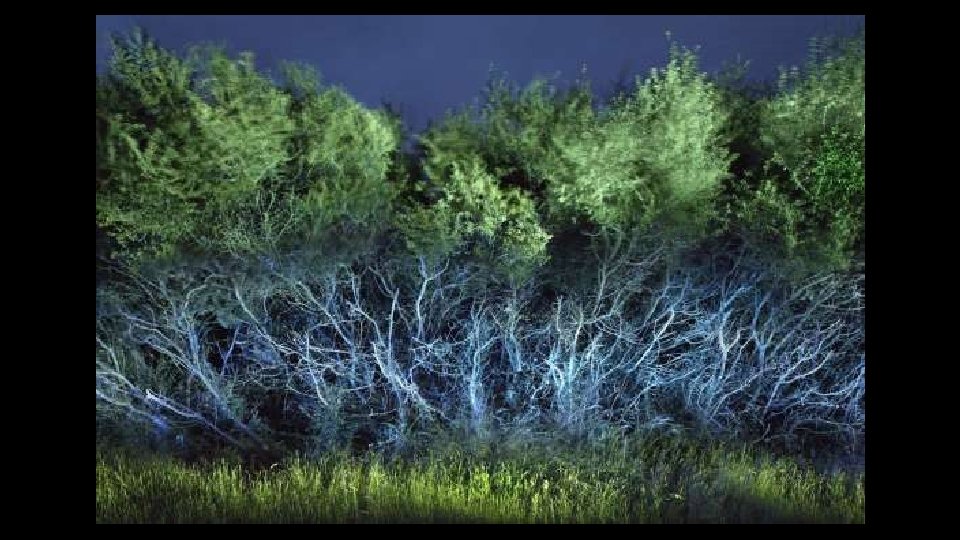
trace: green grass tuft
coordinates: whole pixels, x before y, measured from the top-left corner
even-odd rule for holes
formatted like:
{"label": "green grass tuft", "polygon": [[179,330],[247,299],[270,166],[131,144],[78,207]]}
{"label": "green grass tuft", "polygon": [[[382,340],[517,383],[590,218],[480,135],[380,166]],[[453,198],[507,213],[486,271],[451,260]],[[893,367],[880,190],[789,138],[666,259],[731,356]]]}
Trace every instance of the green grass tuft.
{"label": "green grass tuft", "polygon": [[391,459],[376,454],[360,457],[335,452],[314,460],[294,458],[259,471],[244,469],[237,461],[221,460],[205,464],[188,464],[164,457],[134,456],[123,453],[97,452],[97,523],[672,523],[809,522],[864,523],[864,475],[821,474],[786,460],[715,444],[696,444],[676,439],[636,440],[602,449],[560,450],[534,447],[506,452],[455,446],[436,448],[415,458]]}

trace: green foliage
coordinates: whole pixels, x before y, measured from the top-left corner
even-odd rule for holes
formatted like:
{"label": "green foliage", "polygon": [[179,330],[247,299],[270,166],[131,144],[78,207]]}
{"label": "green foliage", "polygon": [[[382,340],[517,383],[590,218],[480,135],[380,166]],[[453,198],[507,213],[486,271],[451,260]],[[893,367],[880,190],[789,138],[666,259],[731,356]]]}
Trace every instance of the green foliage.
{"label": "green foliage", "polygon": [[114,255],[136,261],[172,256],[183,251],[241,255],[297,248],[316,249],[332,228],[380,230],[388,223],[393,191],[384,179],[398,145],[399,129],[394,120],[381,113],[366,110],[339,89],[320,89],[314,72],[297,66],[287,66],[287,87],[281,88],[255,70],[253,56],[247,52],[232,60],[220,48],[196,47],[182,60],[137,32],[125,40],[117,39],[109,72],[97,80],[97,224],[115,244]]}
{"label": "green foliage", "polygon": [[[468,193],[480,190],[484,203],[476,208],[488,216],[474,220],[485,223],[479,230],[489,232],[494,223],[501,231],[496,242],[500,248],[478,250],[474,244],[473,253],[503,268],[517,268],[516,276],[524,275],[545,261],[547,244],[551,234],[545,213],[544,187],[549,179],[543,174],[545,170],[558,168],[559,152],[554,140],[561,134],[580,132],[594,120],[589,88],[582,83],[564,94],[544,80],[536,80],[521,91],[501,78],[493,78],[486,89],[485,102],[481,108],[448,115],[444,122],[430,130],[423,136],[425,184],[421,188],[424,192],[433,189],[446,193],[445,197],[460,200],[470,206]],[[464,164],[486,178],[485,183],[471,185],[462,183],[457,175]],[[447,211],[444,205],[438,205],[437,214]]]}
{"label": "green foliage", "polygon": [[[759,143],[761,119],[768,105],[769,98],[777,88],[772,82],[751,80],[747,78],[749,61],[739,61],[732,63],[725,63],[724,67],[714,78],[720,94],[720,99],[723,109],[727,111],[727,121],[721,137],[728,141],[732,156],[731,171],[734,177],[740,178],[754,175],[762,169],[762,164],[767,156]],[[725,187],[729,187],[729,181]]]}
{"label": "green foliage", "polygon": [[395,114],[365,109],[340,89],[323,87],[311,67],[285,64],[280,87],[255,70],[252,54],[231,58],[220,48],[196,47],[181,58],[137,32],[117,40],[109,72],[97,79],[97,229],[117,257],[137,261],[194,254],[274,255],[296,251],[331,255],[334,250],[364,249],[395,225],[410,250],[432,256],[467,254],[510,274],[525,275],[548,259],[549,238],[574,231],[629,231],[666,241],[703,238],[727,223],[772,251],[819,266],[842,267],[863,248],[864,39],[814,41],[808,68],[781,73],[778,95],[768,100],[743,83],[744,64],[730,70],[716,84],[699,72],[695,53],[672,44],[668,64],[637,80],[635,88],[597,110],[589,84],[582,79],[565,91],[540,78],[521,90],[500,77],[490,80],[482,106],[450,115],[421,138],[423,154],[419,164],[397,153],[403,130]]}
{"label": "green foliage", "polygon": [[727,173],[730,157],[720,137],[726,118],[720,104],[718,90],[698,71],[695,53],[672,47],[670,63],[662,70],[654,69],[648,78],[638,82],[634,93],[616,104],[589,130],[555,139],[561,150],[561,166],[546,172],[551,179],[548,188],[550,208],[558,215],[583,215],[604,227],[632,228],[660,221],[667,225],[682,225],[674,233],[682,234],[702,229],[709,217],[709,202]]}
{"label": "green foliage", "polygon": [[109,73],[97,79],[97,222],[121,248],[136,257],[147,251],[169,255],[175,243],[192,232],[191,224],[200,210],[194,200],[198,188],[193,177],[177,173],[193,164],[180,159],[178,148],[190,145],[196,133],[189,112],[192,102],[190,90],[190,67],[139,33],[135,33],[125,41],[115,40],[113,61]]}
{"label": "green foliage", "polygon": [[821,474],[760,452],[681,440],[654,437],[613,440],[584,449],[567,445],[506,448],[469,442],[428,448],[420,458],[393,459],[380,455],[353,457],[343,453],[329,453],[312,462],[298,457],[254,471],[228,459],[194,466],[154,456],[127,456],[97,452],[97,522],[156,523],[262,522],[279,523],[695,523],[862,523],[864,519],[864,476]]}
{"label": "green foliage", "polygon": [[199,139],[205,144],[189,148],[198,154],[195,159],[209,167],[200,179],[214,188],[224,185],[240,185],[239,189],[252,191],[266,178],[277,171],[288,158],[284,146],[292,127],[287,114],[289,98],[255,70],[253,54],[244,52],[237,61],[230,58],[221,50],[213,48],[197,49],[192,53],[200,58],[192,62],[199,67],[196,75],[199,79],[193,87],[195,97],[192,115],[200,129]]}
{"label": "green foliage", "polygon": [[864,144],[865,133],[864,40],[862,36],[837,42],[814,41],[810,64],[803,74],[798,70],[782,73],[779,94],[767,103],[762,113],[760,131],[762,142],[771,154],[759,184],[754,186],[744,182],[738,195],[735,214],[741,227],[764,245],[785,257],[788,265],[800,272],[846,268],[862,255],[865,193]]}
{"label": "green foliage", "polygon": [[835,127],[862,138],[865,132],[865,38],[862,34],[853,38],[841,40],[830,39],[812,40],[810,59],[805,69],[782,70],[779,82],[780,94],[769,103],[765,111],[761,131],[761,141],[776,153],[778,164],[791,171],[800,167],[808,158],[808,153],[817,147],[823,134],[828,133]]}
{"label": "green foliage", "polygon": [[520,92],[501,79],[494,79],[488,86],[485,106],[480,115],[480,122],[483,129],[485,158],[494,165],[495,174],[501,177],[517,173],[528,180],[520,186],[537,192],[550,181],[549,172],[562,165],[561,149],[557,143],[558,139],[573,137],[583,133],[596,123],[592,92],[586,81],[579,81],[564,93],[544,79],[537,79]]}
{"label": "green foliage", "polygon": [[741,201],[739,218],[767,245],[779,250],[787,265],[795,271],[802,273],[820,269],[844,269],[854,260],[862,256],[864,219],[865,174],[863,164],[863,141],[860,137],[843,132],[837,128],[823,136],[816,153],[808,152],[807,161],[790,173],[792,185],[768,176],[752,194],[752,198]]}
{"label": "green foliage", "polygon": [[[663,236],[696,238],[708,232],[713,215],[711,202],[727,172],[731,158],[721,135],[727,118],[717,88],[698,71],[695,53],[673,46],[668,66],[639,81],[634,92],[605,111],[595,111],[590,86],[582,80],[564,93],[540,78],[521,91],[501,79],[494,79],[487,87],[484,106],[450,115],[422,138],[426,179],[447,193],[448,202],[435,206],[436,223],[459,230],[464,234],[489,232],[494,225],[504,229],[501,237],[520,251],[522,260],[544,261],[542,243],[556,233],[573,227],[639,231],[656,223]],[[463,234],[431,233],[426,216],[408,218],[410,235],[418,222],[420,236],[436,237],[438,245],[457,244]],[[472,191],[485,194],[484,217],[477,217],[464,194]],[[478,184],[463,183],[458,175],[466,162],[475,178],[486,178]],[[473,230],[460,224],[462,211],[475,216],[474,221],[485,224]],[[513,199],[515,220],[499,206]]]}
{"label": "green foliage", "polygon": [[183,61],[137,32],[125,41],[115,40],[115,52],[109,73],[98,80],[98,170],[97,189],[98,224],[113,237],[121,251],[135,259],[145,256],[170,255],[183,243],[218,236],[220,221],[213,218],[231,204],[255,192],[263,178],[273,173],[287,157],[282,144],[290,125],[286,118],[287,100],[254,71],[250,54],[234,62],[218,49],[196,49]]}
{"label": "green foliage", "polygon": [[392,190],[384,180],[399,142],[398,135],[391,120],[385,114],[366,110],[340,89],[332,88],[323,91],[307,90],[297,101],[292,114],[295,124],[295,132],[290,141],[291,160],[286,169],[286,181],[299,193],[303,194],[304,217],[310,220],[313,230],[322,229],[341,219],[348,219],[355,223],[379,222],[390,205]]}
{"label": "green foliage", "polygon": [[399,226],[405,237],[409,249],[418,254],[428,255],[432,258],[454,255],[470,250],[473,256],[484,259],[511,279],[520,280],[545,261],[545,249],[550,236],[541,228],[533,203],[527,195],[515,188],[501,188],[494,177],[489,174],[477,156],[462,162],[454,162],[449,166],[450,174],[440,177],[443,193],[439,201],[428,207],[416,207],[399,218]]}

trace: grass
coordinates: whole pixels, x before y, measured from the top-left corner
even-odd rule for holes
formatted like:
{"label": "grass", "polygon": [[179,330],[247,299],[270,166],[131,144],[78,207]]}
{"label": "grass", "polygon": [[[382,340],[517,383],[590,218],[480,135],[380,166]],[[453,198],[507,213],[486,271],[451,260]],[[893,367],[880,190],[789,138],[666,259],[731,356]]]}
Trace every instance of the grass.
{"label": "grass", "polygon": [[360,457],[335,452],[314,460],[295,458],[255,472],[234,461],[221,460],[204,464],[186,464],[169,458],[97,451],[97,523],[631,523],[831,522],[864,523],[864,476],[822,475],[786,460],[735,448],[671,439],[636,440],[602,449],[561,451],[538,447],[502,451],[485,447],[446,446],[408,459],[389,459],[377,454]]}

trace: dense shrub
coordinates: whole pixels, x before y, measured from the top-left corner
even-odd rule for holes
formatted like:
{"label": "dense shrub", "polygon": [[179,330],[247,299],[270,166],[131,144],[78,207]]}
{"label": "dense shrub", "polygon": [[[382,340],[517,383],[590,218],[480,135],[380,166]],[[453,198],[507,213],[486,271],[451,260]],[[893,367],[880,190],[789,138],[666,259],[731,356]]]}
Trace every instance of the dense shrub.
{"label": "dense shrub", "polygon": [[[546,427],[583,437],[609,426],[680,425],[721,436],[737,435],[795,443],[814,433],[856,447],[862,439],[864,386],[862,282],[842,276],[821,276],[793,288],[745,263],[724,270],[708,267],[682,269],[660,282],[650,279],[656,260],[599,260],[592,290],[539,307],[532,287],[505,294],[471,294],[471,282],[480,278],[467,267],[431,266],[422,258],[414,268],[394,265],[300,277],[274,276],[280,283],[273,288],[252,287],[230,276],[209,276],[201,282],[138,282],[140,303],[104,299],[98,330],[98,399],[144,422],[160,419],[165,425],[204,430],[211,436],[234,445],[262,445],[291,425],[301,425],[304,437],[323,435],[329,444],[342,429],[358,429],[375,414],[380,439],[400,443],[417,431],[442,426],[478,432]],[[232,290],[234,321],[228,328],[211,316],[206,298],[218,290]]]}
{"label": "dense shrub", "polygon": [[[718,88],[698,71],[695,53],[673,46],[667,67],[637,80],[634,91],[605,108],[596,108],[589,84],[581,80],[564,92],[542,78],[521,90],[499,77],[489,82],[482,107],[452,114],[422,137],[424,178],[414,189],[439,193],[440,202],[425,210],[417,206],[405,217],[404,228],[409,242],[421,250],[426,237],[443,253],[451,253],[479,228],[462,224],[467,214],[471,222],[484,222],[482,238],[497,245],[502,255],[494,258],[522,268],[536,268],[551,256],[572,262],[589,254],[574,246],[600,247],[583,233],[597,234],[648,234],[654,225],[660,239],[671,242],[702,238],[720,227],[712,208],[731,161],[724,136],[727,117]],[[558,235],[565,240],[548,244],[549,239]],[[483,201],[471,210],[469,200]]]}
{"label": "dense shrub", "polygon": [[559,141],[561,160],[553,170],[544,171],[549,178],[550,205],[558,215],[582,214],[599,225],[630,228],[658,221],[681,223],[702,227],[709,216],[710,202],[721,182],[727,176],[730,159],[720,135],[726,118],[716,88],[697,69],[695,54],[674,47],[667,68],[652,70],[650,76],[637,82],[635,91],[606,111],[593,128],[579,133],[566,133]]}
{"label": "dense shrub", "polygon": [[737,196],[737,225],[767,250],[777,253],[797,271],[804,273],[847,268],[855,261],[862,260],[863,246],[865,175],[864,168],[865,131],[864,40],[862,36],[842,41],[813,41],[810,64],[803,70],[784,71],[779,82],[780,92],[765,104],[761,114],[759,144],[770,156],[756,182],[743,182],[744,189]]}
{"label": "dense shrub", "polygon": [[668,63],[607,104],[598,104],[583,79],[564,91],[541,79],[522,89],[494,78],[480,107],[452,113],[421,136],[416,153],[400,153],[403,129],[394,113],[366,109],[338,88],[324,87],[310,67],[286,65],[279,83],[255,70],[250,54],[233,59],[220,49],[199,46],[180,58],[138,34],[118,40],[111,69],[97,80],[97,217],[99,258],[97,293],[97,434],[146,444],[198,449],[223,445],[251,453],[318,452],[337,447],[403,446],[421,434],[446,429],[478,435],[551,431],[582,438],[609,432],[667,428],[772,442],[862,449],[864,418],[863,266],[844,273],[862,260],[864,200],[863,39],[818,48],[807,71],[785,74],[774,96],[698,72],[695,52],[672,46]]}
{"label": "dense shrub", "polygon": [[510,279],[523,280],[544,261],[547,241],[551,238],[541,227],[532,199],[521,190],[513,187],[501,188],[494,177],[487,172],[477,157],[468,160],[453,162],[449,167],[449,174],[442,176],[443,193],[439,201],[428,207],[414,207],[400,218],[399,224],[413,253],[425,254],[433,260],[455,254],[468,249],[474,258],[484,261]]}
{"label": "dense shrub", "polygon": [[250,53],[231,60],[222,49],[195,47],[183,60],[138,33],[115,42],[115,52],[109,71],[97,79],[97,226],[114,242],[113,256],[142,261],[160,256],[168,258],[181,251],[241,255],[271,253],[281,249],[309,247],[333,226],[379,230],[387,221],[392,191],[384,178],[399,142],[397,126],[383,114],[365,110],[339,89],[318,89],[313,72],[294,67],[287,69],[288,87],[281,88],[255,69]]}

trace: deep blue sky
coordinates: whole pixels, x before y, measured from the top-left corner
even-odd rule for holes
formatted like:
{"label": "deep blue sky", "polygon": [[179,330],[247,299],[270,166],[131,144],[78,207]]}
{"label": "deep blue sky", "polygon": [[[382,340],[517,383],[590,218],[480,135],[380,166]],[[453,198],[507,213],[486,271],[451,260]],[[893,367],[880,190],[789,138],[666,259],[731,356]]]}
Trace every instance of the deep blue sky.
{"label": "deep blue sky", "polygon": [[97,16],[97,70],[102,69],[109,54],[108,33],[142,26],[165,47],[180,50],[184,45],[206,42],[224,43],[234,50],[253,50],[261,68],[271,69],[278,60],[295,60],[315,65],[325,82],[342,85],[357,99],[374,108],[386,100],[401,106],[407,121],[416,131],[424,127],[428,118],[439,118],[447,109],[471,103],[487,80],[491,64],[514,80],[525,84],[536,75],[559,76],[560,83],[575,79],[580,63],[586,63],[588,76],[601,93],[624,73],[633,74],[664,64],[667,53],[666,29],[684,46],[701,46],[701,68],[711,73],[739,55],[751,61],[751,78],[773,78],[779,65],[803,64],[810,37],[826,34],[850,34],[864,23],[864,16],[350,16]]}

